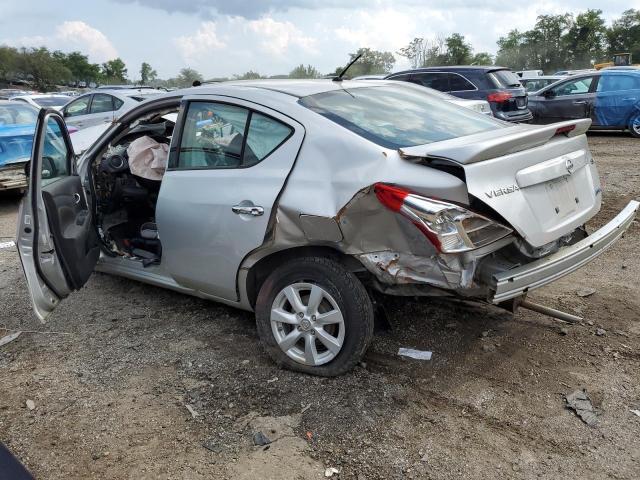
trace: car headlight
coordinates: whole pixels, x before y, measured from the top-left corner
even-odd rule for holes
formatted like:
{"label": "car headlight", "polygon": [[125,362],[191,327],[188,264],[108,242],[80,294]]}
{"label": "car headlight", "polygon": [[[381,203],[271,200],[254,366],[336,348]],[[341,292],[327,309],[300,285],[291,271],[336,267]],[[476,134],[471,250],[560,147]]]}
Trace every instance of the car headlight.
{"label": "car headlight", "polygon": [[419,229],[441,253],[458,253],[473,250],[494,242],[512,233],[512,229],[476,213],[454,204],[425,197],[396,186],[380,183],[374,185],[376,195],[380,202],[388,208],[405,216]]}

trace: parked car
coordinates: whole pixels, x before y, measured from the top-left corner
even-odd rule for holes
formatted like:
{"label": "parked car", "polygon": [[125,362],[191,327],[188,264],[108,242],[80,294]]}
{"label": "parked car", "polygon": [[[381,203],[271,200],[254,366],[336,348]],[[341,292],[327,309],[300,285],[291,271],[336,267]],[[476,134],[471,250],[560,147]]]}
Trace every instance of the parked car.
{"label": "parked car", "polygon": [[[449,94],[445,93],[429,88],[431,94],[439,96],[444,100],[452,103],[478,112],[483,114],[492,116],[493,114],[489,103],[485,100],[474,100],[462,99]],[[387,75],[364,75],[362,76],[355,77],[351,80],[382,80]]]}
{"label": "parked car", "polygon": [[447,102],[423,88],[409,83],[381,81],[267,80],[217,84],[167,93],[139,105],[118,119],[79,159],[76,166],[62,115],[54,110],[40,111],[30,175],[30,191],[20,207],[17,243],[36,314],[43,321],[65,297],[82,287],[95,269],[256,312],[257,330],[268,353],[279,365],[307,373],[330,376],[346,372],[361,360],[373,335],[374,304],[369,295],[446,295],[513,307],[531,291],[580,268],[613,244],[632,223],[639,205],[633,200],[612,220],[590,235],[583,225],[599,212],[602,197],[598,173],[584,134],[591,121],[578,120],[545,126],[508,124]]}
{"label": "parked car", "polygon": [[565,70],[560,70],[553,73],[553,75],[565,76],[578,75],[588,73],[592,73],[597,71],[597,70],[593,68],[591,69],[587,69]]}
{"label": "parked car", "polygon": [[121,115],[152,95],[161,93],[154,90],[153,93],[149,93],[145,90],[133,89],[127,90],[123,89],[113,90],[107,90],[105,89],[87,93],[76,98],[65,106],[62,110],[67,125],[81,129],[96,125],[103,123],[111,123]]}
{"label": "parked car", "polygon": [[534,123],[544,124],[566,120],[588,118],[592,120],[591,129],[629,130],[633,136],[640,138],[640,70],[616,70],[606,69],[591,73],[574,76],[546,87],[530,96],[529,104],[534,116]]}
{"label": "parked car", "polygon": [[548,75],[550,76],[543,76],[527,78],[521,78],[520,82],[526,90],[529,95],[532,92],[536,92],[549,85],[558,81],[566,78],[566,76]]}
{"label": "parked car", "polygon": [[[27,103],[13,100],[9,101],[0,101],[0,191],[25,189],[27,183],[24,168],[25,164],[31,156],[38,109]],[[93,143],[98,136],[98,131],[91,136],[84,136],[82,144]],[[77,129],[69,128],[69,132],[72,136],[75,153],[80,153],[74,134]]]}
{"label": "parked car", "polygon": [[59,110],[65,105],[71,101],[73,97],[59,94],[34,94],[30,95],[19,95],[12,97],[12,100],[28,103],[36,108],[53,108]]}
{"label": "parked car", "polygon": [[522,71],[518,71],[514,72],[519,77],[522,79],[534,78],[539,77],[544,75],[544,72],[541,70],[524,70]]}
{"label": "parked car", "polygon": [[518,76],[508,69],[501,67],[461,66],[457,67],[430,67],[394,73],[389,75],[385,79],[405,81],[418,84],[465,99],[477,99],[489,101],[494,116],[502,120],[513,122],[525,122],[531,120],[532,116],[527,107],[527,96]]}

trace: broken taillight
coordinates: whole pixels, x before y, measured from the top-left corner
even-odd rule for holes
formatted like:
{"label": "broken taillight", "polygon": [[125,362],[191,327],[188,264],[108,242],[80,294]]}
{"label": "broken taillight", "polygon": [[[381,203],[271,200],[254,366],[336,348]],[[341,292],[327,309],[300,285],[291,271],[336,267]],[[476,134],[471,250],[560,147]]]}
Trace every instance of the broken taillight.
{"label": "broken taillight", "polygon": [[487,99],[489,102],[500,103],[507,101],[513,97],[513,95],[509,92],[496,92],[488,94]]}
{"label": "broken taillight", "polygon": [[502,238],[511,233],[511,229],[490,219],[454,204],[422,196],[400,187],[377,182],[374,186],[375,194],[380,202],[389,209],[406,217],[426,236],[439,252],[446,253],[458,253],[476,249],[489,244]]}

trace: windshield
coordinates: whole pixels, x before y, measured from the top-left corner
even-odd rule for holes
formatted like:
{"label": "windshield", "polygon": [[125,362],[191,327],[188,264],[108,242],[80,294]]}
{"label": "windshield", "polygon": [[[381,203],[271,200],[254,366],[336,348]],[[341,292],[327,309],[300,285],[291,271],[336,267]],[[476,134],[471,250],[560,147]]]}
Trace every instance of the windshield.
{"label": "windshield", "polygon": [[65,96],[53,96],[49,97],[34,97],[33,99],[35,103],[42,107],[47,107],[62,106],[69,102],[72,98]]}
{"label": "windshield", "polygon": [[0,104],[0,126],[9,125],[34,124],[36,123],[37,116],[37,112],[34,108],[27,105],[14,105]]}
{"label": "windshield", "polygon": [[381,146],[394,149],[436,142],[496,129],[503,128],[503,124],[494,119],[443,100],[433,95],[426,89],[398,84],[391,85],[338,90],[312,95],[299,100],[300,104],[329,119],[359,135]]}
{"label": "windshield", "polygon": [[498,70],[488,73],[493,78],[494,82],[498,88],[510,88],[521,87],[520,78],[513,72],[509,70]]}

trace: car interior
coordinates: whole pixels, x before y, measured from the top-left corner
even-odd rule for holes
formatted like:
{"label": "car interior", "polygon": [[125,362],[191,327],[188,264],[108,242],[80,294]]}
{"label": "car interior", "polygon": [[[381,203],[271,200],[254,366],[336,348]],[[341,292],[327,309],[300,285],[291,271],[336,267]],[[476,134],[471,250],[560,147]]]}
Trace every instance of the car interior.
{"label": "car interior", "polygon": [[[110,254],[142,261],[144,266],[159,263],[162,251],[155,222],[155,208],[167,158],[168,149],[174,130],[178,107],[172,107],[146,115],[137,119],[129,125],[105,147],[92,164],[92,182],[95,195],[96,226],[105,251]],[[136,141],[155,146],[150,154],[155,156],[153,160],[162,164],[161,168],[156,167],[153,171],[144,165],[133,166],[129,153],[133,151],[131,147]]]}

